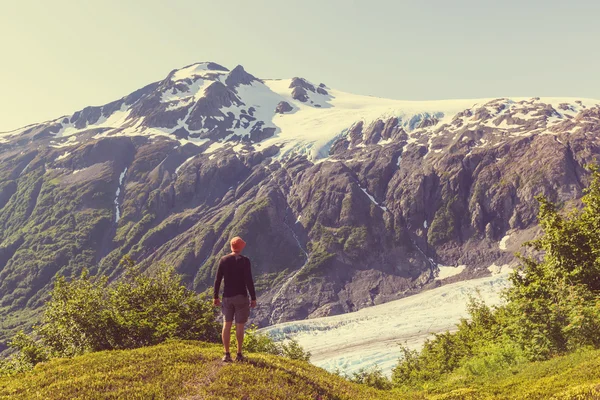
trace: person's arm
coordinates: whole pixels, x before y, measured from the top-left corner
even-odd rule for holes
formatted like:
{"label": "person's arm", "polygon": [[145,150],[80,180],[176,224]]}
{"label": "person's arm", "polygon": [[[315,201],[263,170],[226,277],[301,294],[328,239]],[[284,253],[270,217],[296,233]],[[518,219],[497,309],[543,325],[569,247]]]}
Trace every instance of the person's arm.
{"label": "person's arm", "polygon": [[246,286],[250,294],[251,300],[255,306],[256,303],[256,296],[254,284],[252,275],[251,270],[251,264],[249,259],[248,259],[245,277],[245,280]]}
{"label": "person's arm", "polygon": [[217,273],[214,284],[214,288],[213,295],[214,303],[215,305],[219,305],[219,293],[221,282],[223,278],[223,275],[222,260],[220,260],[218,268]]}

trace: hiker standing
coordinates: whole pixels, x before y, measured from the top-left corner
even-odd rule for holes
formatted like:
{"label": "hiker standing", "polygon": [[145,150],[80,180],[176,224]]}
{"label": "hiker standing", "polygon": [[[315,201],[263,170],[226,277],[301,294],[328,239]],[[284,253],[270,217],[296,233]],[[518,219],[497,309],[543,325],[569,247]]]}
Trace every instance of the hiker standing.
{"label": "hiker standing", "polygon": [[[228,362],[232,361],[229,348],[232,323],[235,316],[236,328],[237,350],[236,361],[243,361],[242,349],[244,334],[244,327],[249,317],[250,309],[256,307],[256,295],[251,270],[251,264],[249,259],[241,254],[246,244],[240,237],[234,237],[230,243],[232,253],[225,256],[220,260],[214,285],[214,297],[213,304],[221,307],[224,318],[222,334],[222,338],[225,354],[223,361]],[[219,288],[224,277],[224,285],[223,300],[219,301]],[[247,298],[249,292],[251,301]]]}

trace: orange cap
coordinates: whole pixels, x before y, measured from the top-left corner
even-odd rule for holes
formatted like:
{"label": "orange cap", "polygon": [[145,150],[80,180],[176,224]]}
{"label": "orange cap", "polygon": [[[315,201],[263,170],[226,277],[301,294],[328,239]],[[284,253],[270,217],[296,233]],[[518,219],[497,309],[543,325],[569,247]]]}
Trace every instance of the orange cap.
{"label": "orange cap", "polygon": [[238,237],[234,237],[231,241],[230,243],[232,251],[235,252],[241,252],[244,248],[246,244],[246,243],[242,238]]}

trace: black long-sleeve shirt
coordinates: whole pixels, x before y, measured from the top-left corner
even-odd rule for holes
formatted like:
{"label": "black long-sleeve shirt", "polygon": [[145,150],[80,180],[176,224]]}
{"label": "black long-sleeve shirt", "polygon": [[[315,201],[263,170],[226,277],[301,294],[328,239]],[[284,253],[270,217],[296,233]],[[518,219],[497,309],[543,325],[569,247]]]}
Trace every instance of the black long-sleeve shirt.
{"label": "black long-sleeve shirt", "polygon": [[214,298],[218,298],[221,281],[224,277],[224,290],[223,297],[232,297],[238,295],[243,295],[248,296],[249,291],[252,300],[256,300],[255,290],[251,270],[251,264],[249,259],[245,256],[233,254],[229,254],[221,259],[219,265],[214,285]]}

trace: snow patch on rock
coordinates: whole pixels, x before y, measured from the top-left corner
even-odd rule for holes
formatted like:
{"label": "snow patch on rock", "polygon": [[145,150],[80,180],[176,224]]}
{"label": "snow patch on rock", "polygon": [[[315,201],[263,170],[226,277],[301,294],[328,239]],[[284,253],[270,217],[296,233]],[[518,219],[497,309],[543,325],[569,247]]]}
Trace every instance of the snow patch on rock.
{"label": "snow patch on rock", "polygon": [[172,109],[180,108],[187,105],[193,101],[195,102],[205,95],[205,89],[214,81],[199,78],[190,85],[187,91],[179,91],[175,88],[166,92],[162,93],[161,101],[164,102],[175,103]]}
{"label": "snow patch on rock", "polygon": [[203,77],[209,74],[216,74],[220,75],[227,74],[227,71],[211,69],[210,66],[211,63],[207,62],[203,62],[199,63],[196,63],[178,70],[172,75],[171,80],[176,81],[191,78],[198,76]]}
{"label": "snow patch on rock", "polygon": [[436,280],[441,280],[457,275],[461,273],[466,269],[466,265],[460,265],[455,267],[453,266],[446,266],[438,265],[438,270],[439,270],[437,275]]}
{"label": "snow patch on rock", "polygon": [[365,194],[370,200],[372,203],[376,205],[385,212],[389,211],[388,210],[387,207],[380,205],[376,200],[366,189],[359,186],[359,187]]}
{"label": "snow patch on rock", "polygon": [[197,156],[195,155],[194,155],[185,160],[181,165],[176,168],[175,173],[176,174],[178,174],[181,169],[188,163]]}
{"label": "snow patch on rock", "polygon": [[499,246],[500,250],[506,251],[507,249],[508,240],[510,239],[510,235],[508,234],[504,236],[499,243]]}
{"label": "snow patch on rock", "polygon": [[487,268],[493,276],[498,275],[505,275],[510,273],[514,270],[513,269],[509,264],[499,265],[499,266],[494,263],[495,264],[493,264]]}
{"label": "snow patch on rock", "polygon": [[50,147],[55,148],[57,148],[70,147],[75,145],[78,144],[77,139],[75,136],[70,136],[67,140],[62,142],[63,143],[57,143],[54,141],[50,141]]}
{"label": "snow patch on rock", "polygon": [[66,152],[56,158],[56,161],[58,161],[66,158],[72,153],[68,152]]}
{"label": "snow patch on rock", "polygon": [[213,153],[219,149],[223,148],[223,147],[227,146],[227,143],[225,142],[213,142],[204,152],[204,154],[209,154]]}
{"label": "snow patch on rock", "polygon": [[115,224],[116,222],[117,224],[120,219],[120,211],[119,196],[121,192],[121,189],[125,175],[128,169],[127,166],[121,174],[120,173],[119,181],[119,185],[116,191],[115,196],[114,202],[115,206]]}

